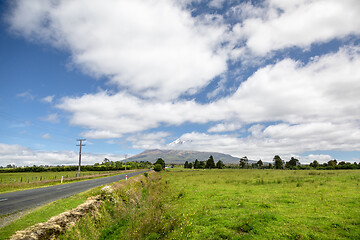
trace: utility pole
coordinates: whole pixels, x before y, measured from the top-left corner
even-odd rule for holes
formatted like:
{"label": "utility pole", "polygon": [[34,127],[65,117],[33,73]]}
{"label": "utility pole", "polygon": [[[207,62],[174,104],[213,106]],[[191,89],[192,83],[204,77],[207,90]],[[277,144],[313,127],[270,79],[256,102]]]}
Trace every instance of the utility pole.
{"label": "utility pole", "polygon": [[80,142],[79,145],[75,145],[80,147],[79,154],[79,158],[78,173],[78,177],[80,177],[81,165],[81,152],[82,146],[86,146],[86,145],[81,143],[84,141],[86,141],[86,139],[78,139],[76,140]]}
{"label": "utility pole", "polygon": [[125,154],[125,170],[126,172],[127,159],[127,154]]}

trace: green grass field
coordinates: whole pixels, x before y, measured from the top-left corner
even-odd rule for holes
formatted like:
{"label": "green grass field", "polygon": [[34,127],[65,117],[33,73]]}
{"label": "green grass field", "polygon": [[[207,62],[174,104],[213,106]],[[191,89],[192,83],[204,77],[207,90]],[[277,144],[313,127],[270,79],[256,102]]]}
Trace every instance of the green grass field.
{"label": "green grass field", "polygon": [[184,217],[182,226],[169,234],[169,238],[186,237],[194,239],[360,239],[360,171],[293,171],[259,170],[202,170],[200,171],[176,171],[163,173],[163,181],[168,183],[178,195],[179,200],[174,202],[174,211],[182,212]]}
{"label": "green grass field", "polygon": [[124,201],[107,202],[102,209],[103,214],[99,222],[99,216],[90,217],[81,222],[66,234],[59,239],[241,239],[360,239],[360,170],[337,170],[333,171],[299,170],[295,171],[285,170],[228,170],[190,170],[184,171],[175,169],[170,171],[153,174],[143,186],[138,184],[126,190],[122,187],[114,190],[116,195]]}
{"label": "green grass field", "polygon": [[[66,171],[64,172],[29,172],[7,173],[0,173],[0,193],[2,193],[21,190],[53,185],[60,184],[60,180],[63,175],[64,183],[71,181],[75,181],[78,173],[77,171]],[[81,173],[82,180],[89,178],[95,177],[108,174],[117,174],[123,171],[85,171]]]}

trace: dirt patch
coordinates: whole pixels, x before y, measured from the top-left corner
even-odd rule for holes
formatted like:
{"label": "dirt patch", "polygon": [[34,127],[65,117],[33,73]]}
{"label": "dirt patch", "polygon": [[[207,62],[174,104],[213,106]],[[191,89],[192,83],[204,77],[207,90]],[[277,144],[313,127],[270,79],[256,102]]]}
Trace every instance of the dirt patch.
{"label": "dirt patch", "polygon": [[101,204],[101,196],[96,196],[90,198],[84,203],[73,209],[60,214],[51,218],[46,222],[37,224],[26,229],[21,231],[16,232],[11,238],[11,240],[17,240],[24,239],[28,240],[47,239],[56,239],[56,236],[63,232],[68,228],[72,226],[82,217],[90,212],[94,212],[98,211],[98,208]]}

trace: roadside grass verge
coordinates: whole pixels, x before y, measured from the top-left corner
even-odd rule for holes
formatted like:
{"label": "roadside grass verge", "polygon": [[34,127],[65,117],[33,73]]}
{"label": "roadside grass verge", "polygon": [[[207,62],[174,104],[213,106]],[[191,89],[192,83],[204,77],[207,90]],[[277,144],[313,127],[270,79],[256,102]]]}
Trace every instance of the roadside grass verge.
{"label": "roadside grass verge", "polygon": [[85,202],[88,197],[96,195],[100,193],[100,187],[95,188],[79,194],[73,195],[73,196],[55,201],[40,207],[18,219],[14,221],[8,225],[0,229],[0,238],[1,240],[10,238],[16,231],[22,230],[33,225],[41,222],[45,222],[52,217],[57,215],[68,210],[72,209]]}
{"label": "roadside grass verge", "polygon": [[180,224],[180,217],[171,213],[171,195],[167,184],[161,184],[161,175],[158,173],[151,173],[147,178],[145,174],[134,179],[130,182],[121,182],[113,185],[114,191],[107,198],[98,213],[100,214],[90,215],[82,219],[71,229],[59,237],[59,239],[154,239],[166,239],[169,233]]}
{"label": "roadside grass verge", "polygon": [[64,177],[62,184],[73,182],[81,181],[98,178],[121,174],[125,174],[125,171],[91,171],[81,172],[81,176],[79,179],[77,176],[77,171],[70,171],[68,172],[42,172],[12,173],[0,173],[0,177],[1,181],[0,186],[0,193],[10,192],[49,186],[57,185],[61,184],[61,177]]}

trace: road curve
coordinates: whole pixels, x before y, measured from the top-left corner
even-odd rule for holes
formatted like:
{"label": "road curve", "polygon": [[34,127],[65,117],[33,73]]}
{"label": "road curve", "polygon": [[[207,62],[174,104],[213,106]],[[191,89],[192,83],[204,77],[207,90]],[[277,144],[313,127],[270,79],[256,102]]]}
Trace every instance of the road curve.
{"label": "road curve", "polygon": [[76,194],[101,185],[107,184],[125,179],[126,174],[128,178],[149,171],[145,170],[143,171],[133,172],[129,172],[124,174],[101,178],[71,183],[47,187],[33,189],[0,194],[0,215],[10,214],[19,211],[43,205],[50,202]]}

